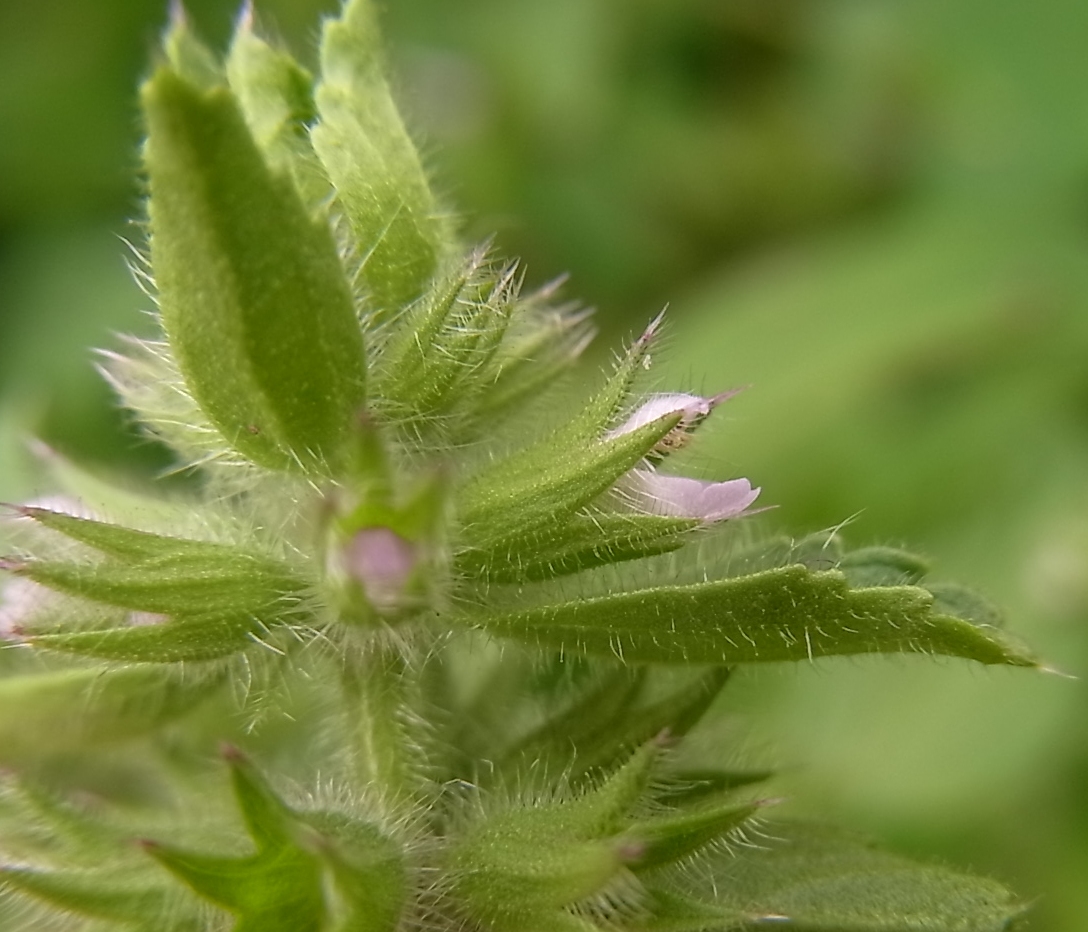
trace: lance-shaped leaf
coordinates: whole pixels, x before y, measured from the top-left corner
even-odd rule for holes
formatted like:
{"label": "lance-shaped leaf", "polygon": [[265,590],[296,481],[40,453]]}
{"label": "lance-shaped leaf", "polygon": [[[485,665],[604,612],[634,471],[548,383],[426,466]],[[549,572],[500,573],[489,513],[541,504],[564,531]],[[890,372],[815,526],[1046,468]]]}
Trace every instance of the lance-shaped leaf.
{"label": "lance-shaped leaf", "polygon": [[418,298],[453,241],[447,220],[439,211],[417,153],[393,101],[383,73],[376,11],[370,0],[348,0],[339,19],[326,21],[321,48],[321,82],[314,93],[320,119],[312,132],[313,145],[331,179],[355,237],[363,263],[362,273],[377,308],[396,312]]}
{"label": "lance-shaped leaf", "polygon": [[124,662],[171,663],[212,660],[239,652],[251,644],[261,624],[250,615],[212,615],[175,616],[154,624],[136,625],[98,630],[28,636],[29,642],[39,648],[88,657]]}
{"label": "lance-shaped leaf", "polygon": [[746,576],[687,586],[669,586],[476,617],[472,621],[491,633],[556,649],[617,657],[635,662],[728,664],[812,659],[819,656],[870,653],[912,652],[957,656],[987,664],[1038,666],[1034,657],[999,631],[935,611],[933,596],[923,588],[904,586],[851,589],[838,571],[814,572],[803,566],[795,565]]}
{"label": "lance-shaped leaf", "polygon": [[182,927],[194,921],[197,910],[192,903],[184,902],[184,895],[168,888],[166,883],[158,882],[131,870],[110,872],[99,870],[42,870],[18,867],[0,867],[0,886],[6,885],[54,907],[83,917],[109,920],[125,924],[155,920],[164,931]]}
{"label": "lance-shaped leaf", "polygon": [[740,827],[766,803],[743,803],[727,802],[671,814],[633,824],[627,832],[638,846],[639,853],[630,865],[633,871],[650,870],[681,861],[711,845],[725,841],[732,832]]}
{"label": "lance-shaped leaf", "polygon": [[635,430],[612,439],[568,445],[567,438],[554,435],[479,473],[459,491],[458,502],[464,538],[471,548],[500,553],[535,533],[574,513],[613,486],[618,478],[635,466],[657,442],[679,424],[680,414],[669,414]]}
{"label": "lance-shaped leaf", "polygon": [[350,290],[330,229],[323,221],[311,219],[290,177],[274,174],[264,160],[231,93],[222,85],[203,91],[162,67],[143,88],[142,99],[149,131],[145,157],[150,179],[151,251],[164,327],[188,388],[229,445],[258,464],[283,469],[316,469],[338,456],[350,419],[363,401],[365,376],[362,340]]}
{"label": "lance-shaped leaf", "polygon": [[772,824],[765,831],[771,839],[757,849],[743,848],[704,862],[702,877],[708,872],[718,881],[684,891],[691,897],[706,900],[709,889],[716,893],[714,905],[746,914],[746,922],[735,928],[755,930],[778,926],[801,932],[822,932],[829,929],[869,932],[1006,932],[1027,909],[1006,889],[994,881],[918,864],[882,851],[866,841],[841,830],[801,822]]}
{"label": "lance-shaped leaf", "polygon": [[493,582],[522,582],[543,580],[579,572],[599,566],[677,550],[691,540],[691,532],[703,525],[698,519],[627,513],[596,512],[588,515],[573,515],[566,523],[547,526],[532,534],[512,540],[499,547],[486,550],[468,550],[458,556],[457,567],[464,574],[482,576]]}
{"label": "lance-shaped leaf", "polygon": [[59,753],[93,748],[145,734],[183,713],[215,692],[217,680],[192,676],[174,677],[154,668],[130,668],[104,671],[94,668],[0,678],[0,762],[17,766]]}
{"label": "lance-shaped leaf", "polygon": [[33,560],[5,563],[4,568],[59,592],[130,610],[181,616],[236,616],[248,614],[265,620],[288,616],[297,606],[306,582],[277,560],[224,545],[206,544],[191,548],[183,541],[169,553],[146,559],[108,559],[96,562]]}

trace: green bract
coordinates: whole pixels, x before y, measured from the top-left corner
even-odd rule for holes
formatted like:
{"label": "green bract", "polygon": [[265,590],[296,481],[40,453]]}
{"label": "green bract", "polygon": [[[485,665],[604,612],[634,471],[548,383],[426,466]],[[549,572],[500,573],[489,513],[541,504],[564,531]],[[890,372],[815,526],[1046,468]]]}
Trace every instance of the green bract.
{"label": "green bract", "polygon": [[[525,294],[518,265],[460,243],[400,119],[381,66],[374,7],[352,0],[324,26],[316,77],[258,34],[248,9],[222,62],[177,14],[143,94],[149,190],[145,266],[138,270],[158,304],[162,334],[105,356],[103,369],[123,401],[197,481],[157,500],[121,492],[50,456],[67,496],[12,509],[0,635],[12,646],[0,685],[0,765],[17,770],[0,794],[0,925],[6,928],[136,929],[196,932],[706,932],[762,928],[903,932],[1006,929],[1022,908],[996,883],[907,863],[819,826],[772,826],[760,848],[739,845],[764,823],[766,773],[688,757],[687,736],[711,716],[735,665],[865,653],[943,654],[989,664],[1035,667],[1033,655],[997,629],[995,611],[962,587],[927,582],[924,561],[891,547],[845,551],[835,534],[794,540],[735,530],[761,493],[744,478],[709,483],[667,473],[667,461],[729,395],[636,394],[661,322],[652,321],[583,403],[540,404],[592,335],[586,311],[555,303],[556,284]],[[80,808],[88,790],[121,805]]]}

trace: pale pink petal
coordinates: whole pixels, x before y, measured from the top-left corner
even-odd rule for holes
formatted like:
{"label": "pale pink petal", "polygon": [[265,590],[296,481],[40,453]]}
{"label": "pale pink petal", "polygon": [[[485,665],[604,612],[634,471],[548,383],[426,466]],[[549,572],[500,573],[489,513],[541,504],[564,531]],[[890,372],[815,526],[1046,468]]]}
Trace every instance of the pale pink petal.
{"label": "pale pink petal", "polygon": [[611,439],[629,433],[670,414],[678,413],[682,415],[681,426],[694,422],[708,415],[713,409],[714,399],[682,393],[653,394],[631,414],[623,423],[606,434],[606,439]]}
{"label": "pale pink petal", "polygon": [[22,629],[36,616],[48,609],[53,596],[50,590],[24,577],[13,577],[5,580],[0,588],[0,640],[16,640],[20,639]]}
{"label": "pale pink petal", "polygon": [[416,546],[389,528],[373,527],[357,531],[352,537],[344,551],[344,564],[348,574],[361,584],[369,602],[376,608],[390,608],[396,606],[403,598],[408,581],[419,559]]}
{"label": "pale pink petal", "polygon": [[748,479],[741,478],[720,482],[708,482],[690,478],[663,475],[652,470],[634,470],[628,475],[625,487],[629,500],[635,508],[646,513],[666,516],[695,518],[710,523],[718,522],[742,515],[758,496],[761,489],[752,488]]}

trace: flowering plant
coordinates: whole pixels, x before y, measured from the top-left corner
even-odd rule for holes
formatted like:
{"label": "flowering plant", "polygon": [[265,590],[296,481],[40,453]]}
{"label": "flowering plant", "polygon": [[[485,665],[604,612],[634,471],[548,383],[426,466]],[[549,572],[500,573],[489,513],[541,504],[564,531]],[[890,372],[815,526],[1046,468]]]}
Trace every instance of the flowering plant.
{"label": "flowering plant", "polygon": [[837,534],[759,540],[739,528],[761,494],[743,477],[709,483],[660,470],[729,395],[636,394],[661,318],[631,344],[586,402],[550,422],[538,406],[591,338],[588,314],[556,299],[556,285],[525,294],[517,265],[465,245],[430,186],[383,79],[373,6],[351,0],[323,29],[318,78],[258,35],[247,11],[222,61],[175,14],[160,63],[142,89],[149,218],[134,268],[158,306],[162,335],[104,355],[101,368],[127,407],[173,450],[192,483],[155,498],[108,486],[48,451],[42,457],[65,494],[12,508],[1,633],[8,645],[0,688],[0,752],[12,772],[4,788],[0,915],[7,928],[384,932],[413,929],[495,932],[689,932],[782,926],[808,930],[1002,930],[1023,910],[993,881],[910,863],[825,826],[767,819],[766,773],[730,768],[724,749],[700,749],[697,737],[736,665],[877,652],[917,652],[1032,668],[1034,657],[996,629],[988,606],[958,586],[927,584],[922,560],[889,547],[845,551]]}

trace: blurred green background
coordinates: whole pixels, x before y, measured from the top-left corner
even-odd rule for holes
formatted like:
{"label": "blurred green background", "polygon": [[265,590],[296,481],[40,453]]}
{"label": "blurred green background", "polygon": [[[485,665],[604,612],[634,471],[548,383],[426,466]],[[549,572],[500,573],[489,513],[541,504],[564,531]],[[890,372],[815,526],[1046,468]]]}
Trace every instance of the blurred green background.
{"label": "blurred green background", "polygon": [[[1072,932],[1088,925],[1088,455],[1088,4],[986,0],[389,0],[385,18],[399,93],[441,188],[462,211],[468,237],[497,232],[501,250],[525,258],[531,283],[571,271],[570,293],[600,307],[599,355],[669,302],[670,330],[651,374],[650,387],[699,390],[752,386],[719,413],[687,460],[693,475],[748,475],[777,508],[756,520],[800,533],[843,524],[850,542],[906,544],[931,556],[941,574],[971,583],[1006,608],[1012,627],[1058,668],[1082,680],[911,660],[858,660],[745,671],[733,691],[737,757],[782,765],[789,810],[820,813],[873,832],[911,854],[940,858],[995,875],[1037,902],[1031,929]],[[132,178],[140,129],[133,95],[166,14],[160,0],[0,1],[0,499],[42,492],[20,438],[31,432],[103,469],[145,476],[165,465],[161,451],[133,433],[94,374],[89,346],[111,346],[114,331],[148,330],[147,301],[130,282],[122,259],[141,195]],[[333,0],[264,0],[258,14],[302,55],[312,48],[318,16]],[[224,43],[235,11],[220,0],[192,0],[189,11],[210,39]]]}

